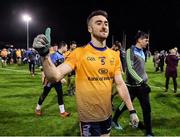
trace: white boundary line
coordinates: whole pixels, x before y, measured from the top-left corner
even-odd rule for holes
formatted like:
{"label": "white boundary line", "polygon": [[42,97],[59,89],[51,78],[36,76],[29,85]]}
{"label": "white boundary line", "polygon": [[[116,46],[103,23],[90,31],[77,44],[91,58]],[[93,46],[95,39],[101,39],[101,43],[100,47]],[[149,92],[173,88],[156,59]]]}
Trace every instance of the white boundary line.
{"label": "white boundary line", "polygon": [[[0,70],[12,71],[22,73],[29,73],[29,71],[27,70],[17,70],[6,68],[0,68]],[[35,74],[39,74],[41,73],[37,73]]]}
{"label": "white boundary line", "polygon": [[6,68],[0,68],[0,70],[5,70],[9,71],[22,72],[27,73],[29,71],[21,70],[17,70]]}

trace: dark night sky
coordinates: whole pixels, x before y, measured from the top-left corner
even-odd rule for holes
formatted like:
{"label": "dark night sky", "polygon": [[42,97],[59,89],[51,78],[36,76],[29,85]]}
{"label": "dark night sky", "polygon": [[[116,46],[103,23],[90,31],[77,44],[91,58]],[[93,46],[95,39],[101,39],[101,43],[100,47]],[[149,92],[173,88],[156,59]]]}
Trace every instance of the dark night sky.
{"label": "dark night sky", "polygon": [[109,15],[110,29],[110,35],[108,39],[108,43],[110,46],[111,42],[112,35],[114,36],[114,40],[122,40],[122,34],[124,31],[127,35],[127,43],[128,45],[132,44],[134,36],[137,30],[150,31],[150,43],[151,49],[167,49],[175,46],[179,47],[180,41],[180,1],[175,1],[171,0],[168,2],[162,2],[146,0],[128,0],[124,1],[118,0],[80,0],[82,1],[74,0],[59,0],[59,2],[54,0],[0,0],[0,42],[11,43],[16,47],[23,45],[26,47],[26,29],[25,22],[22,21],[21,17],[22,13],[29,13],[32,17],[32,22],[30,22],[30,47],[32,44],[33,39],[38,33],[43,33],[46,27],[48,26],[52,28],[52,39],[53,43],[63,40],[67,42],[74,40],[81,44],[85,44],[91,39],[87,31],[86,23],[86,19],[90,12],[96,9],[102,9],[107,11]]}

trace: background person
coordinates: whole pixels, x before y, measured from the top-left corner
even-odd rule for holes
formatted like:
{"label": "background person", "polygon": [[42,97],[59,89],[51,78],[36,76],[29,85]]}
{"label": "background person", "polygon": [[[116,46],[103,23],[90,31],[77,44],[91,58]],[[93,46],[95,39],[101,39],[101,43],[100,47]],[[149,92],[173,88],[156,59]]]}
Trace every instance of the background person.
{"label": "background person", "polygon": [[179,60],[176,54],[176,50],[175,49],[171,49],[170,52],[170,54],[166,57],[165,62],[167,64],[166,66],[165,78],[166,77],[165,89],[166,87],[165,92],[169,91],[168,90],[169,86],[169,81],[172,76],[174,88],[174,93],[178,92],[177,91],[177,79],[176,81],[177,76],[177,72],[178,60]]}
{"label": "background person", "polygon": [[[152,130],[151,117],[151,108],[150,103],[149,94],[151,90],[147,83],[148,79],[147,74],[145,71],[145,56],[143,50],[148,45],[149,41],[149,35],[144,32],[140,31],[138,31],[135,37],[136,42],[135,45],[133,45],[127,50],[126,55],[127,70],[125,71],[126,73],[126,80],[130,95],[132,101],[137,97],[140,103],[142,109],[144,122],[146,131],[145,135],[149,136],[153,136]],[[127,108],[123,102],[117,109],[113,118],[113,124],[116,129],[122,129],[122,128],[118,123],[118,119],[120,116]]]}
{"label": "background person", "polygon": [[[60,83],[64,83],[67,81],[64,79],[62,79],[54,83],[49,82],[46,78],[44,74],[44,72],[42,72],[42,77],[44,88],[43,87],[43,92],[39,98],[38,103],[35,110],[36,115],[41,116],[42,114],[41,107],[42,109],[42,104],[49,93],[52,87],[54,87],[57,93],[58,105],[59,105],[60,113],[59,113],[61,117],[66,117],[70,116],[70,113],[65,111],[64,103],[63,98],[62,84]],[[58,46],[58,51],[55,52],[50,55],[51,59],[55,66],[58,66],[64,62],[64,58],[63,53],[67,51],[67,44],[65,42],[61,42]]]}

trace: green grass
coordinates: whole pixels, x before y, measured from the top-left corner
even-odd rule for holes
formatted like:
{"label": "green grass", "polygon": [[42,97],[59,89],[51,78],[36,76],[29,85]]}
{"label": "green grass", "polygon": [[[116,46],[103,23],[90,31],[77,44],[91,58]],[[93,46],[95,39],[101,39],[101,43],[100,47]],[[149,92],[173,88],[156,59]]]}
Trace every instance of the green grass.
{"label": "green grass", "polygon": [[[65,136],[79,136],[79,125],[77,113],[76,108],[76,102],[74,96],[64,96],[65,106],[66,110],[71,112],[73,114],[68,118],[64,119],[59,116],[59,109],[58,107],[56,93],[54,89],[50,92],[45,101],[43,105],[43,116],[39,117],[35,116],[34,111],[36,105],[39,97],[42,91],[42,86],[40,76],[40,72],[37,68],[37,73],[33,79],[29,74],[27,65],[18,66],[16,65],[12,65],[5,68],[0,68],[0,135],[3,136]],[[176,136],[180,135],[180,125],[179,127],[180,119],[180,86],[178,86],[178,93],[174,94],[172,82],[170,82],[170,89],[168,93],[164,93],[165,82],[165,78],[164,73],[154,72],[153,64],[151,59],[147,61],[146,67],[148,74],[149,79],[149,83],[152,89],[151,96],[152,118],[153,130],[156,136]],[[129,115],[127,111],[123,113],[123,114],[119,120],[124,129],[123,131],[118,131],[112,128],[111,136],[129,136],[133,135],[140,136],[144,135],[144,131],[137,129],[132,129],[129,125]],[[138,100],[134,100],[134,105],[138,113],[139,118],[142,120],[142,114],[140,106]],[[121,101],[119,97],[115,97],[114,104],[117,108]],[[67,85],[63,86],[64,93],[67,93]],[[178,76],[177,82],[179,83],[180,79]],[[180,70],[178,75],[180,75]]]}

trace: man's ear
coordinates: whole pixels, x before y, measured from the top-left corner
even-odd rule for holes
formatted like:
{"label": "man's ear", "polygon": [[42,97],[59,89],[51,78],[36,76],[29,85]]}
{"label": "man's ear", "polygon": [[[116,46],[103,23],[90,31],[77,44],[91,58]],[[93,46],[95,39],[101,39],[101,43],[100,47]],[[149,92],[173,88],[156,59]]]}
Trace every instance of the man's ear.
{"label": "man's ear", "polygon": [[88,26],[88,32],[91,33],[92,33],[92,28],[89,24]]}

